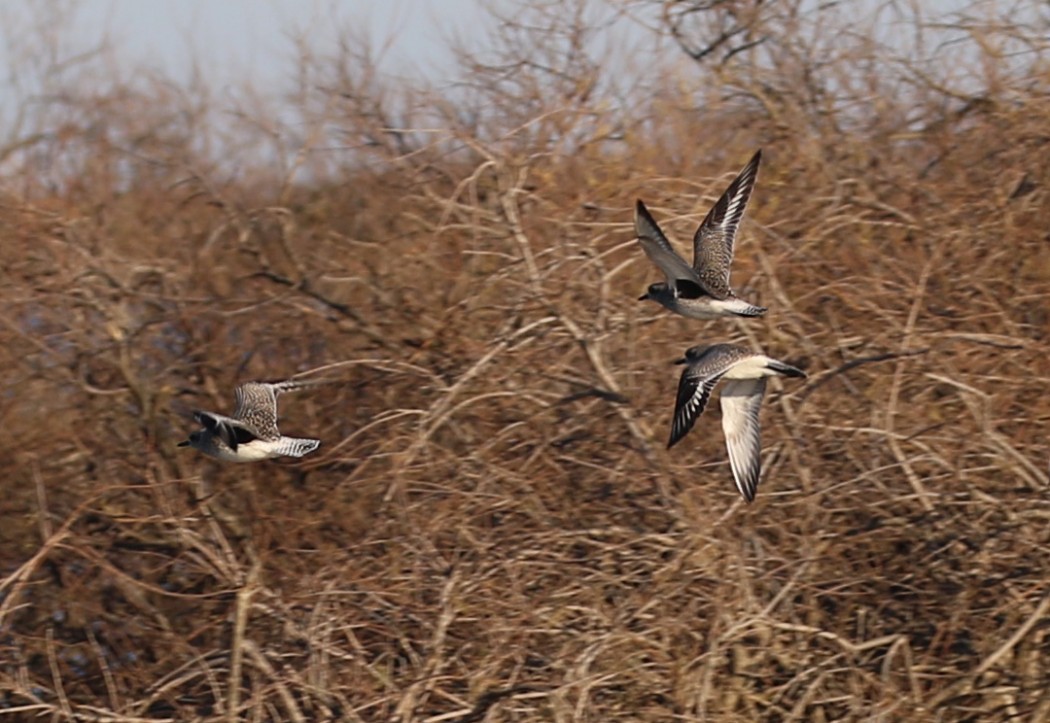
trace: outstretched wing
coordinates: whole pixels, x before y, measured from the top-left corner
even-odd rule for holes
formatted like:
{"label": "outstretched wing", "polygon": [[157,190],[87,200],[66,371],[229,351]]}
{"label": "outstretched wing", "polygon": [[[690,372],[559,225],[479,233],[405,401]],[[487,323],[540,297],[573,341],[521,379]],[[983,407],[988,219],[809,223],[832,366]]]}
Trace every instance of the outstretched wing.
{"label": "outstretched wing", "polygon": [[671,448],[690,431],[706,406],[714,387],[723,374],[724,370],[715,374],[706,376],[696,372],[694,367],[687,367],[681,375],[677,393],[676,402],[669,441],[667,447]]}
{"label": "outstretched wing", "polygon": [[238,420],[204,411],[195,411],[193,414],[195,419],[207,430],[227,445],[231,450],[236,451],[238,445],[247,443],[259,438],[255,431],[240,424]]}
{"label": "outstretched wing", "polygon": [[233,418],[254,429],[262,439],[275,439],[280,436],[277,427],[277,413],[275,385],[259,382],[248,382],[238,386],[235,392],[236,404]]}
{"label": "outstretched wing", "polygon": [[749,502],[753,501],[760,480],[761,464],[761,448],[759,415],[766,384],[765,378],[754,379],[732,380],[724,385],[721,395],[722,421],[731,466],[736,486],[743,497]]}
{"label": "outstretched wing", "polygon": [[641,200],[636,201],[635,229],[638,240],[647,256],[664,274],[670,287],[676,288],[676,280],[685,280],[699,285],[699,280],[693,268],[680,256],[675,252],[669,242]]}
{"label": "outstretched wing", "polygon": [[731,293],[729,282],[730,267],[733,259],[735,236],[755,183],[761,158],[759,149],[722,195],[708,213],[694,235],[694,269],[705,291],[718,298],[727,298]]}
{"label": "outstretched wing", "polygon": [[327,383],[326,379],[312,379],[310,380],[288,380],[274,383],[248,382],[241,385],[235,390],[236,406],[233,417],[256,431],[259,437],[268,440],[277,439],[280,435],[277,426],[277,403],[276,398],[279,394]]}

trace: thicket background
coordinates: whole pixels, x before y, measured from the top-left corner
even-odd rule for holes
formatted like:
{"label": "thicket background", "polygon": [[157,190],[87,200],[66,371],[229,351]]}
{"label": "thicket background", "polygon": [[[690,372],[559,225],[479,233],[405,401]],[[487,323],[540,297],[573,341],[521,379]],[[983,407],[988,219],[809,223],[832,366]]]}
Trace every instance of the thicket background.
{"label": "thicket background", "polygon": [[[0,507],[0,717],[60,720],[633,721],[1050,720],[1050,505],[1048,493],[1050,230],[1050,11],[1045,3],[983,2],[937,15],[928,3],[687,2],[530,3],[515,5],[457,46],[454,78],[397,82],[378,74],[372,47],[348,30],[339,49],[323,53],[299,36],[287,94],[277,101],[247,87],[224,92],[116,67],[108,53],[66,59],[47,23],[24,41],[22,71],[41,79],[4,118],[0,207],[0,463],[6,471]],[[733,285],[770,312],[758,321],[695,323],[635,299],[658,276],[631,236],[631,206],[642,196],[684,251],[693,228],[757,147],[765,160],[738,242]],[[731,481],[716,403],[674,451],[664,451],[682,350],[701,341],[743,342],[808,370],[808,382],[772,383],[764,408],[764,475],[755,504],[742,504]],[[174,445],[193,429],[190,409],[230,410],[236,383],[305,374],[337,382],[282,398],[282,429],[324,440],[306,459],[225,466]]]}

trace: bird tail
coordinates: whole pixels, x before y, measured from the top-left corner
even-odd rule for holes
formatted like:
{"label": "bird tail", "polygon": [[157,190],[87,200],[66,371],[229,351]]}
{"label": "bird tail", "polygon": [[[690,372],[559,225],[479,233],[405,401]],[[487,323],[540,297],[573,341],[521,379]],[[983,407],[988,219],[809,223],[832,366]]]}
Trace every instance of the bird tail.
{"label": "bird tail", "polygon": [[746,307],[738,309],[732,309],[732,311],[735,315],[743,317],[759,317],[765,314],[768,308],[749,304]]}
{"label": "bird tail", "polygon": [[278,454],[286,456],[301,457],[313,451],[318,448],[321,440],[313,439],[296,438],[281,436],[280,445],[276,450]]}
{"label": "bird tail", "polygon": [[725,299],[715,301],[711,304],[723,312],[727,312],[740,317],[758,317],[763,315],[767,312],[767,307],[758,306],[738,297],[732,296]]}
{"label": "bird tail", "polygon": [[806,378],[807,376],[805,372],[793,366],[777,360],[770,360],[767,364],[768,367],[776,372],[785,376],[791,377]]}
{"label": "bird tail", "polygon": [[310,379],[292,379],[276,382],[269,383],[274,390],[275,394],[279,394],[304,389],[321,385],[333,383],[333,380],[324,378],[314,378]]}

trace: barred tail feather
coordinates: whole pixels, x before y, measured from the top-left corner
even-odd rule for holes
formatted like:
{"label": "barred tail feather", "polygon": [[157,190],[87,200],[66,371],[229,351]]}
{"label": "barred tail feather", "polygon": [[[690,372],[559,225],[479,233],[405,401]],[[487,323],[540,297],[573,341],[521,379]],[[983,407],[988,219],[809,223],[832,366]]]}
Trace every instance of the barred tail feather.
{"label": "barred tail feather", "polygon": [[765,307],[750,305],[745,308],[738,310],[734,310],[734,313],[739,316],[748,317],[759,317],[765,314],[768,309]]}
{"label": "barred tail feather", "polygon": [[743,317],[756,317],[761,316],[766,313],[767,308],[753,304],[738,297],[730,296],[729,298],[716,300],[711,302],[712,306],[717,308],[724,314],[730,314]]}
{"label": "barred tail feather", "polygon": [[307,439],[286,437],[282,437],[280,446],[276,450],[278,454],[286,456],[297,457],[301,457],[317,449],[320,444],[320,440],[314,439]]}

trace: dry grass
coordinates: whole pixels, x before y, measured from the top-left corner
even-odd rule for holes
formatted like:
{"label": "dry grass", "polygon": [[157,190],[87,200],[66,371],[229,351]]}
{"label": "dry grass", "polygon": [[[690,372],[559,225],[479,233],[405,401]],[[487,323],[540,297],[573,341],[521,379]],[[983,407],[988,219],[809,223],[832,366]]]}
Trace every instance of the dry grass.
{"label": "dry grass", "polygon": [[[287,128],[245,100],[226,135],[242,138],[245,157],[223,157],[201,110],[160,82],[63,99],[79,110],[58,133],[11,139],[2,204],[0,461],[9,471],[0,514],[0,716],[98,721],[273,720],[307,721],[1046,720],[1050,714],[1050,507],[1048,487],[1050,236],[1048,46],[1033,29],[983,10],[943,31],[963,38],[969,70],[958,84],[939,60],[849,35],[844,16],[777,1],[720,5],[686,24],[672,3],[662,20],[699,59],[626,82],[591,53],[592,18],[537,6],[503,29],[498,53],[461,49],[462,103],[434,91],[388,87],[349,49],[327,59],[302,50],[296,122]],[[756,146],[766,158],[738,246],[734,283],[771,312],[760,321],[696,323],[634,300],[656,275],[632,240],[632,200],[641,195],[681,243]],[[810,371],[808,384],[772,385],[764,410],[764,478],[753,506],[735,496],[714,404],[683,445],[664,451],[678,371],[669,360],[700,340],[746,342]],[[283,429],[322,437],[322,449],[301,461],[225,467],[173,446],[191,429],[190,408],[228,409],[235,383],[307,372],[342,383],[282,400]],[[912,31],[927,21],[888,4]],[[744,29],[712,44],[705,32]],[[249,152],[269,143],[272,165]]]}

